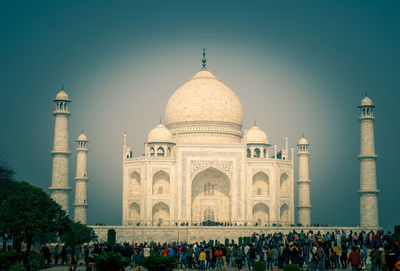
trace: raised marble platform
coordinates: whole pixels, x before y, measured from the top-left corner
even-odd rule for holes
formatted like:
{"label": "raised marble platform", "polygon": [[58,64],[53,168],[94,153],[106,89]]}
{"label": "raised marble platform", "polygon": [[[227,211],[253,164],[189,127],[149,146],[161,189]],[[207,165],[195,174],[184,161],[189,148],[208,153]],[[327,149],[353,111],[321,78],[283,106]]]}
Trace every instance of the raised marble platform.
{"label": "raised marble platform", "polygon": [[164,227],[144,226],[88,226],[93,228],[100,242],[107,241],[107,233],[109,229],[114,229],[116,232],[116,241],[120,243],[125,242],[134,242],[138,243],[147,242],[186,242],[191,243],[212,240],[217,240],[223,243],[225,239],[234,240],[237,244],[240,237],[249,237],[255,232],[259,234],[265,234],[279,232],[287,233],[295,230],[299,233],[302,229],[305,232],[311,230],[315,233],[319,231],[322,233],[338,231],[345,231],[347,235],[350,231],[350,230],[358,232],[362,230],[368,231],[371,230],[377,231],[381,228],[371,229],[362,229],[359,227],[278,227],[245,227],[201,226],[191,226],[187,227],[173,226]]}

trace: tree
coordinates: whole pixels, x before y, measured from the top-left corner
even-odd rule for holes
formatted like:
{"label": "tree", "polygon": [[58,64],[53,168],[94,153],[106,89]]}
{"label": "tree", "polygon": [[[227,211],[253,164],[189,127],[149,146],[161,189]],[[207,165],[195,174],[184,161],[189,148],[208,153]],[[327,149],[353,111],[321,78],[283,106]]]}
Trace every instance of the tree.
{"label": "tree", "polygon": [[[25,182],[15,182],[15,193],[11,195],[2,203],[1,207],[0,216],[6,213],[11,214],[9,218],[9,231],[13,238],[19,240],[27,242],[26,243],[27,252],[24,258],[27,258],[32,245],[33,240],[35,236],[44,236],[51,232],[56,232],[60,235],[65,233],[69,229],[71,221],[66,214],[57,203],[52,200],[49,195],[45,193],[42,189],[35,187]],[[1,221],[4,217],[0,217]]]}
{"label": "tree", "polygon": [[4,165],[0,165],[0,235],[3,241],[3,250],[6,250],[6,245],[8,240],[12,239],[11,229],[12,231],[12,214],[9,209],[3,208],[3,205],[9,197],[9,196],[14,194],[16,190],[16,185],[13,179],[15,174],[13,170]]}
{"label": "tree", "polygon": [[61,241],[71,248],[74,249],[76,245],[80,246],[84,243],[88,243],[89,242],[94,241],[98,238],[97,237],[94,232],[94,230],[79,222],[74,222],[70,224],[70,229],[64,233],[61,237]]}

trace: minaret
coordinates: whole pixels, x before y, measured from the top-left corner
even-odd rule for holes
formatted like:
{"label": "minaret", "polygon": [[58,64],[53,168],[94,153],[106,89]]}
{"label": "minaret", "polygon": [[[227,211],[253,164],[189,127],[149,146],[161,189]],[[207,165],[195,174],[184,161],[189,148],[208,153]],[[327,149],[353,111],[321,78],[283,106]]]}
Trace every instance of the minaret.
{"label": "minaret", "polygon": [[377,197],[379,190],[377,190],[376,171],[376,163],[377,155],[375,154],[374,131],[374,122],[375,118],[373,114],[373,110],[374,106],[371,99],[369,97],[365,96],[362,100],[359,107],[361,112],[359,119],[361,126],[361,135],[360,154],[358,157],[360,161],[360,190],[358,191],[360,194],[360,226],[365,229],[378,228],[378,199]]}
{"label": "minaret", "polygon": [[75,187],[74,220],[75,222],[79,222],[83,224],[87,224],[87,210],[88,206],[87,201],[87,184],[88,180],[87,173],[87,154],[88,150],[87,146],[88,140],[86,136],[82,131],[77,140],[78,145],[76,150],[77,154],[77,159],[75,183]]}
{"label": "minaret", "polygon": [[55,117],[54,140],[54,145],[51,153],[53,157],[52,170],[52,180],[50,189],[52,199],[56,201],[68,215],[69,207],[69,192],[71,189],[69,186],[68,166],[70,153],[68,147],[68,118],[70,114],[69,107],[70,101],[67,94],[63,89],[57,94],[55,101],[56,105],[56,109],[52,112]]}
{"label": "minaret", "polygon": [[299,140],[298,145],[299,166],[298,167],[298,201],[298,223],[308,227],[311,223],[311,216],[310,193],[310,187],[311,181],[309,178],[309,144],[307,140],[303,137]]}

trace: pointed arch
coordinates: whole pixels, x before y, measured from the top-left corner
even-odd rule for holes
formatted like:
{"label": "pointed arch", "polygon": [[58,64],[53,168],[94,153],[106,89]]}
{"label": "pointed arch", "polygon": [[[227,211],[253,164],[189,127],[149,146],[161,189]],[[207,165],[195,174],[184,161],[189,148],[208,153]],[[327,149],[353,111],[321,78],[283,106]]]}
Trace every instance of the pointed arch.
{"label": "pointed arch", "polygon": [[282,173],[280,177],[280,188],[279,190],[280,196],[285,197],[289,197],[290,195],[290,188],[289,175],[288,177],[287,173]]}
{"label": "pointed arch", "polygon": [[155,151],[154,147],[151,147],[150,150],[150,156],[155,156]]}
{"label": "pointed arch", "polygon": [[152,190],[153,194],[169,194],[170,192],[170,178],[169,174],[165,171],[163,170],[159,170],[153,175]]}
{"label": "pointed arch", "polygon": [[160,146],[159,148],[158,146],[157,152],[157,156],[163,157],[165,154],[164,148]]}
{"label": "pointed arch", "polygon": [[254,157],[256,158],[260,158],[260,149],[259,148],[255,148],[254,151]]}
{"label": "pointed arch", "polygon": [[141,193],[141,176],[137,171],[133,171],[130,175],[129,182],[129,194],[130,196],[137,195]]}
{"label": "pointed arch", "polygon": [[264,203],[260,203],[262,202],[255,204],[252,209],[253,221],[261,225],[264,223],[268,223],[269,221],[269,207]]}
{"label": "pointed arch", "polygon": [[259,172],[254,175],[253,174],[252,183],[252,195],[259,196],[264,196],[269,195],[269,178],[267,174],[261,171],[259,171]]}
{"label": "pointed arch", "polygon": [[152,221],[153,226],[166,226],[169,224],[170,212],[169,206],[165,203],[160,201],[153,206],[152,211]]}
{"label": "pointed arch", "polygon": [[135,202],[134,202],[129,205],[129,220],[133,222],[133,223],[141,221],[140,220],[140,205]]}
{"label": "pointed arch", "polygon": [[285,203],[281,205],[280,210],[280,221],[284,223],[288,223],[289,221],[289,206]]}
{"label": "pointed arch", "polygon": [[[215,211],[214,212],[213,216],[216,222],[227,222],[231,221],[231,182],[227,174],[220,170],[213,167],[208,167],[195,175],[191,185],[192,190],[191,193],[192,197],[191,216],[192,223],[201,223],[205,216],[204,210],[208,208]],[[208,217],[212,217],[210,212]]]}

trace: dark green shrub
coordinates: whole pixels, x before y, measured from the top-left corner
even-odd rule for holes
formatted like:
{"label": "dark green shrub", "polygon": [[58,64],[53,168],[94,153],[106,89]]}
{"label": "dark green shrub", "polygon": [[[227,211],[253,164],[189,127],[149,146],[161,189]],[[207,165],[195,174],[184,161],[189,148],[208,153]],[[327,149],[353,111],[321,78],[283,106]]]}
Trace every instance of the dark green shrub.
{"label": "dark green shrub", "polygon": [[45,265],[45,260],[43,255],[42,254],[34,253],[36,252],[31,252],[28,258],[29,261],[32,268],[31,270],[35,271],[44,269]]}
{"label": "dark green shrub", "polygon": [[260,262],[255,262],[254,267],[254,271],[265,271],[266,269],[266,263],[264,262],[258,261]]}
{"label": "dark green shrub", "polygon": [[142,258],[139,264],[144,267],[149,271],[172,271],[177,266],[178,262],[175,258],[172,257],[155,254],[154,254],[149,257],[143,258]]}
{"label": "dark green shrub", "polygon": [[97,258],[95,262],[97,271],[124,271],[126,267],[128,267],[129,266],[131,262],[129,258],[124,257],[120,254],[112,251],[110,252],[104,253],[104,254],[98,257]]}
{"label": "dark green shrub", "polygon": [[283,267],[283,271],[300,271],[300,269],[298,265],[296,264],[288,264]]}
{"label": "dark green shrub", "polygon": [[10,268],[14,263],[19,262],[21,261],[22,257],[22,253],[14,252],[1,252],[0,255],[0,271],[9,271]]}
{"label": "dark green shrub", "polygon": [[11,266],[9,270],[12,271],[23,271],[25,270],[23,266],[20,262],[17,262],[15,263]]}

